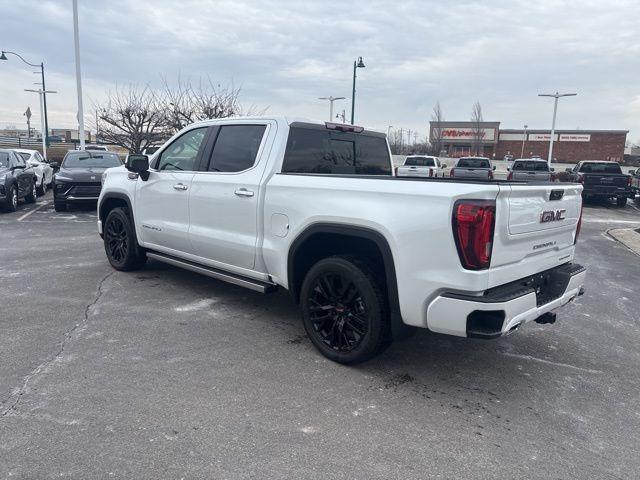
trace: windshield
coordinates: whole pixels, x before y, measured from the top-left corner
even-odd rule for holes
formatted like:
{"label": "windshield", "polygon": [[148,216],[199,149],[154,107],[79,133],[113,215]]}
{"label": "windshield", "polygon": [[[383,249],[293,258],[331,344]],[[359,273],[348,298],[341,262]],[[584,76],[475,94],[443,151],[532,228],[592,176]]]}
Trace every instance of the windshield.
{"label": "windshield", "polygon": [[616,163],[586,163],[582,165],[579,171],[585,173],[622,174],[622,171],[620,165]]}
{"label": "windshield", "polygon": [[100,152],[88,152],[75,152],[67,154],[62,165],[63,168],[105,168],[116,167],[121,165],[118,155],[114,153]]}
{"label": "windshield", "polygon": [[405,162],[404,166],[435,166],[435,163],[433,158],[425,157],[408,157]]}
{"label": "windshield", "polygon": [[488,159],[480,158],[462,158],[457,162],[457,167],[480,168],[490,168],[490,163]]}
{"label": "windshield", "polygon": [[0,151],[0,168],[8,168],[9,166],[9,154],[8,152]]}
{"label": "windshield", "polygon": [[514,163],[513,168],[514,171],[542,171],[547,172],[549,171],[547,163],[538,161],[534,162],[533,161],[525,162],[520,162],[518,161]]}

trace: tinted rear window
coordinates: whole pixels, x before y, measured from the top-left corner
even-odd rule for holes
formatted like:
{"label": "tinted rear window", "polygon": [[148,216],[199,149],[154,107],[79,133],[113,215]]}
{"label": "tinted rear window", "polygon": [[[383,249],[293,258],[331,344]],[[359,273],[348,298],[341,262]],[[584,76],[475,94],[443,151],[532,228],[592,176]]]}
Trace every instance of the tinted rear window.
{"label": "tinted rear window", "polygon": [[433,158],[423,157],[408,157],[403,165],[408,166],[427,166],[431,167],[436,165]]}
{"label": "tinted rear window", "polygon": [[518,161],[514,163],[512,170],[517,171],[542,171],[547,172],[549,171],[547,162],[526,162]]}
{"label": "tinted rear window", "polygon": [[283,163],[282,172],[287,173],[347,174],[376,175],[391,175],[391,164],[385,139],[380,137],[310,128],[292,127],[290,131]]}
{"label": "tinted rear window", "polygon": [[586,163],[581,166],[579,171],[585,173],[599,173],[618,174],[622,174],[622,171],[620,165],[616,163]]}
{"label": "tinted rear window", "polygon": [[458,167],[477,168],[490,168],[490,163],[488,159],[476,158],[461,158],[458,162],[456,166]]}

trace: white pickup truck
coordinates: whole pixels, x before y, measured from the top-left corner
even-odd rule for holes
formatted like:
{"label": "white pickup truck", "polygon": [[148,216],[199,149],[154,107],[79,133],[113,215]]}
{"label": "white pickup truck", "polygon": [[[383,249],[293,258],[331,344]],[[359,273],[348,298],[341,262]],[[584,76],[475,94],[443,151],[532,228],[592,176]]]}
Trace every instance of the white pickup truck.
{"label": "white pickup truck", "polygon": [[265,293],[284,287],[301,307],[304,326],[313,344],[327,357],[341,363],[359,363],[383,351],[393,339],[401,338],[417,327],[461,337],[494,338],[512,332],[529,320],[553,324],[556,309],[582,294],[586,269],[572,262],[581,219],[581,184],[530,183],[394,177],[386,135],[354,126],[294,120],[282,117],[211,120],[190,125],[165,143],[151,159],[144,155],[129,155],[124,166],[106,170],[98,206],[98,226],[109,262],[117,270],[141,269],[148,257]]}
{"label": "white pickup truck", "polygon": [[438,157],[419,155],[411,155],[406,157],[404,164],[400,166],[396,167],[396,176],[401,177],[439,177],[443,167],[446,168],[446,164],[442,165]]}

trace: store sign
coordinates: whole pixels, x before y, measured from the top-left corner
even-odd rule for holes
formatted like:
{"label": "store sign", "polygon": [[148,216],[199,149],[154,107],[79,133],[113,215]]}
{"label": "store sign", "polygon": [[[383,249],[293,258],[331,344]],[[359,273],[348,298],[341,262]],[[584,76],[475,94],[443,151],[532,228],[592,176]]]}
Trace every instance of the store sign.
{"label": "store sign", "polygon": [[500,133],[499,137],[500,141],[523,141],[524,137],[524,133]]}
{"label": "store sign", "polygon": [[[529,134],[528,137],[528,141],[545,141],[549,142],[551,139],[551,135],[549,134]],[[558,141],[558,135],[554,133],[554,141]]]}
{"label": "store sign", "polygon": [[474,128],[443,128],[441,136],[442,140],[449,140],[453,141],[458,140],[465,140],[470,141],[477,138],[477,132],[479,134],[483,141],[493,141],[495,138],[495,129],[491,128],[483,128],[478,132]]}
{"label": "store sign", "polygon": [[561,134],[560,137],[560,141],[573,142],[590,142],[590,134]]}

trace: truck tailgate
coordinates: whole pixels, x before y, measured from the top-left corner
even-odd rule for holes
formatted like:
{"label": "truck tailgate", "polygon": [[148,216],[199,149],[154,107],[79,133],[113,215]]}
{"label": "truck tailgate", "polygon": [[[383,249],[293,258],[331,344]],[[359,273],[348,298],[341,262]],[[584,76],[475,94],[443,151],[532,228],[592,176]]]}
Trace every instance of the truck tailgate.
{"label": "truck tailgate", "polygon": [[489,280],[490,286],[503,284],[571,261],[573,256],[576,228],[581,215],[582,201],[581,194],[582,186],[578,184],[544,183],[542,184],[502,184],[496,203],[496,220]]}

